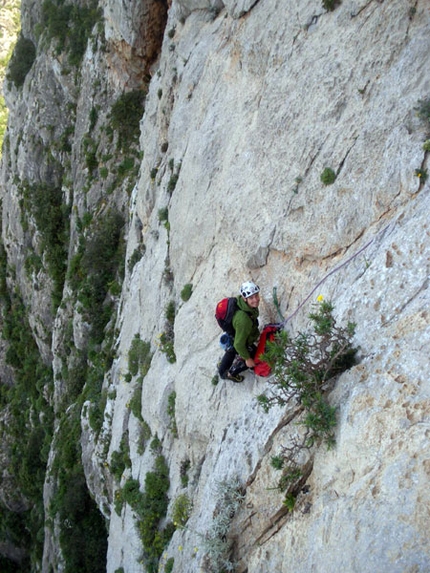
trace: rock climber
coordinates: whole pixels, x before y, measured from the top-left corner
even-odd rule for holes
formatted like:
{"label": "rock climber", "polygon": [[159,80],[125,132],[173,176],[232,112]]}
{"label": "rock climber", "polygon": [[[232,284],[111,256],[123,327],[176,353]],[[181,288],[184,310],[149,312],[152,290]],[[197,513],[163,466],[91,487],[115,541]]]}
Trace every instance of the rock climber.
{"label": "rock climber", "polygon": [[260,287],[250,280],[242,284],[240,288],[240,296],[237,296],[237,303],[238,309],[233,316],[232,323],[235,331],[234,338],[231,345],[227,345],[225,353],[218,367],[218,371],[220,378],[234,381],[238,383],[242,382],[245,378],[239,374],[247,369],[255,366],[254,358],[256,350],[256,344],[260,335],[258,323],[260,296]]}

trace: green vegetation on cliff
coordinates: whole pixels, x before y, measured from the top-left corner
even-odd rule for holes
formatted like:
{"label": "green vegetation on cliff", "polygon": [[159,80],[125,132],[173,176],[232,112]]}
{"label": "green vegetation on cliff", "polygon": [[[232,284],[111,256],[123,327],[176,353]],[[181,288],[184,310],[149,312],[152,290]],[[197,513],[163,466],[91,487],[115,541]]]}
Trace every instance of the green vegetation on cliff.
{"label": "green vegetation on cliff", "polygon": [[101,19],[102,15],[101,11],[97,6],[97,2],[93,0],[86,6],[81,6],[77,4],[68,4],[59,1],[45,0],[42,5],[42,19],[41,30],[45,31],[47,41],[55,40],[56,44],[56,52],[58,55],[65,52],[68,57],[68,63],[72,66],[76,66],[80,64],[84,55],[91,32],[95,24]]}
{"label": "green vegetation on cliff", "polygon": [[0,515],[0,540],[4,542],[13,542],[22,552],[21,566],[27,563],[38,564],[42,558],[44,534],[44,520],[43,487],[49,450],[53,431],[53,412],[51,403],[53,387],[52,369],[43,362],[29,326],[26,310],[20,297],[16,291],[12,295],[7,291],[5,278],[9,271],[3,246],[1,252],[1,290],[0,294],[2,321],[2,335],[7,345],[6,363],[12,371],[14,381],[12,385],[1,383],[0,394],[2,415],[1,422],[3,453],[8,457],[8,472],[3,473],[0,484],[6,498],[14,502],[2,505]]}
{"label": "green vegetation on cliff", "polygon": [[1,151],[8,118],[8,113],[3,95],[2,88],[7,68],[20,27],[20,0],[6,0],[0,7],[0,97],[0,159],[2,154]]}
{"label": "green vegetation on cliff", "polygon": [[[80,78],[79,69],[89,41],[94,41],[94,52],[104,43],[101,12],[94,0],[81,5],[54,0],[45,0],[32,16],[36,24],[30,32],[27,25],[19,36],[19,16],[14,40],[7,53],[1,53],[2,76],[20,104],[25,84],[26,101],[34,102],[34,114],[28,128],[6,138],[4,157],[7,162],[4,195],[16,194],[20,211],[17,222],[22,238],[19,263],[9,249],[11,241],[0,242],[0,325],[1,333],[0,426],[3,433],[2,464],[0,468],[0,485],[5,495],[0,504],[0,545],[6,544],[19,556],[12,561],[5,550],[0,557],[0,571],[41,571],[46,532],[57,546],[49,568],[60,566],[67,573],[94,573],[106,571],[108,495],[103,516],[86,482],[81,444],[83,418],[95,436],[101,432],[107,395],[102,383],[113,361],[114,319],[125,268],[124,216],[130,191],[135,182],[141,156],[139,149],[140,122],[144,109],[146,90],[143,86],[131,92],[109,94],[95,81],[93,88],[94,105],[89,112],[88,130],[81,139],[75,141],[76,101]],[[73,69],[76,90],[66,102],[59,97],[50,99],[48,114],[32,91],[38,80],[27,81],[37,55],[48,62],[53,53],[65,76]],[[140,340],[138,371],[143,376],[152,356],[148,344]],[[55,351],[57,362],[53,369],[50,354],[54,316],[61,316]],[[2,141],[7,126],[7,109],[0,98],[0,136]],[[82,166],[72,165],[77,154],[82,160]],[[80,168],[85,172],[85,177],[75,177]],[[138,415],[140,400],[137,396],[135,410]],[[76,331],[82,338],[77,348]]]}

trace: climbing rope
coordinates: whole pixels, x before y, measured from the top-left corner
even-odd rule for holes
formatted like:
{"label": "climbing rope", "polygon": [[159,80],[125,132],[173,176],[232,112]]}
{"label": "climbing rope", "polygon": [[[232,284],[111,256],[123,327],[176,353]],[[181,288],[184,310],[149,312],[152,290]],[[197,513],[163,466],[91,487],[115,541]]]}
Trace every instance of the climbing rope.
{"label": "climbing rope", "polygon": [[389,225],[385,227],[379,232],[368,242],[355,253],[351,256],[345,261],[333,269],[324,277],[317,284],[308,295],[300,304],[293,313],[284,319],[282,315],[279,309],[279,302],[277,296],[277,290],[274,286],[273,293],[273,300],[275,307],[280,315],[283,319],[279,324],[279,327],[282,328],[293,318],[306,303],[310,299],[313,294],[330,276],[338,271],[349,263],[370,246],[374,242],[377,237],[383,233],[387,229]]}

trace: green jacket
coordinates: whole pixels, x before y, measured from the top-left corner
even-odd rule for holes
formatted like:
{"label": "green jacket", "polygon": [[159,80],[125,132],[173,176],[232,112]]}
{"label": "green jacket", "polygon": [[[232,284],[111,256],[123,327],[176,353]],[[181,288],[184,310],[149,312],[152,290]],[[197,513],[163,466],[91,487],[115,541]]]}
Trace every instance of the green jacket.
{"label": "green jacket", "polygon": [[242,297],[238,296],[237,298],[239,310],[234,314],[232,323],[235,330],[234,347],[238,354],[245,360],[251,357],[248,347],[257,342],[260,335],[258,325],[259,310],[249,307]]}

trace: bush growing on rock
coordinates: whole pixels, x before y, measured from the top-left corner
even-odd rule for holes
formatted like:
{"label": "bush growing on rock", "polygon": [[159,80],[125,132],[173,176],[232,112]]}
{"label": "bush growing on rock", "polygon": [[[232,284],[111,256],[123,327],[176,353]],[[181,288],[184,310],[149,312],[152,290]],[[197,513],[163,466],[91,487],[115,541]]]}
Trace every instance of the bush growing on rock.
{"label": "bush growing on rock", "polygon": [[282,406],[294,401],[304,406],[306,414],[303,424],[312,432],[307,441],[312,442],[321,437],[331,444],[333,440],[333,424],[334,412],[324,403],[323,394],[329,387],[329,382],[335,376],[350,368],[353,364],[356,351],[352,344],[352,337],[355,331],[355,324],[349,322],[346,328],[338,326],[332,312],[334,308],[331,302],[321,301],[315,312],[309,314],[313,327],[313,332],[300,333],[293,337],[285,330],[277,334],[274,342],[269,342],[264,358],[272,367],[274,376],[270,383],[274,392],[269,396],[262,394],[257,399],[266,412],[275,404]]}
{"label": "bush growing on rock", "polygon": [[180,295],[182,300],[185,302],[187,302],[190,298],[192,294],[193,285],[190,283],[186,283],[188,284],[185,284],[182,290]]}
{"label": "bush growing on rock", "polygon": [[284,503],[291,511],[294,506],[293,499],[302,485],[303,467],[299,462],[301,453],[304,449],[308,450],[317,443],[324,442],[330,449],[334,444],[334,430],[336,426],[336,407],[330,405],[325,396],[336,376],[353,366],[355,359],[356,350],[351,343],[355,330],[355,324],[349,322],[346,327],[338,326],[334,317],[332,303],[321,300],[318,304],[315,312],[308,314],[312,324],[311,332],[300,333],[293,337],[285,330],[278,333],[274,342],[269,342],[264,358],[272,367],[273,377],[269,383],[272,387],[271,395],[262,394],[256,398],[267,413],[273,405],[283,406],[296,404],[301,427],[305,430],[292,439],[290,445],[282,447],[281,453],[272,457],[271,466],[278,470],[282,470],[282,474],[277,487],[282,491],[288,491]]}
{"label": "bush growing on rock", "polygon": [[340,4],[340,0],[322,0],[322,7],[328,11],[332,11]]}
{"label": "bush growing on rock", "polygon": [[336,174],[333,169],[329,168],[325,168],[321,174],[320,178],[323,184],[325,185],[329,185],[333,184],[336,179]]}
{"label": "bush growing on rock", "polygon": [[414,109],[416,109],[418,117],[428,122],[430,122],[430,97],[427,98],[422,100],[418,100],[418,107]]}
{"label": "bush growing on rock", "polygon": [[179,529],[183,528],[188,520],[191,513],[192,507],[192,502],[186,494],[180,494],[175,500],[173,504],[172,513],[172,520],[175,527]]}
{"label": "bush growing on rock", "polygon": [[32,41],[20,35],[17,41],[9,66],[7,77],[8,80],[14,83],[17,88],[21,87],[24,83],[25,79],[33,64],[36,57],[36,48]]}

